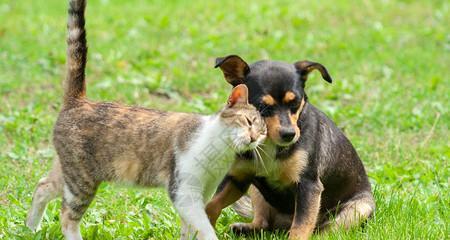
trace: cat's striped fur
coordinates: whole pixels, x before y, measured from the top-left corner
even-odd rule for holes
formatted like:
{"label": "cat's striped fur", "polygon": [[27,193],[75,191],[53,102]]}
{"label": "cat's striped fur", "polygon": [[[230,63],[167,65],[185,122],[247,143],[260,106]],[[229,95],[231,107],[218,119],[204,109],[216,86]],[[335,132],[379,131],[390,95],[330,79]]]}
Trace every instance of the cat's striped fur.
{"label": "cat's striped fur", "polygon": [[233,153],[255,148],[265,137],[266,131],[264,123],[256,109],[248,103],[248,91],[244,84],[234,88],[226,106],[216,114],[211,116],[203,116],[196,114],[169,112],[102,102],[96,103],[86,99],[85,70],[87,50],[84,14],[86,1],[82,0],[69,0],[67,76],[65,83],[64,104],[55,125],[53,141],[58,157],[48,175],[40,180],[33,196],[32,205],[27,218],[27,226],[35,230],[38,226],[46,205],[52,199],[62,196],[61,224],[64,236],[68,239],[81,239],[79,224],[82,217],[95,195],[97,188],[101,182],[124,182],[147,187],[162,186],[167,188],[171,198],[182,219],[183,225],[182,238],[188,238],[196,234],[199,239],[217,239],[214,230],[209,221],[204,209],[204,204],[212,195],[234,160]]}

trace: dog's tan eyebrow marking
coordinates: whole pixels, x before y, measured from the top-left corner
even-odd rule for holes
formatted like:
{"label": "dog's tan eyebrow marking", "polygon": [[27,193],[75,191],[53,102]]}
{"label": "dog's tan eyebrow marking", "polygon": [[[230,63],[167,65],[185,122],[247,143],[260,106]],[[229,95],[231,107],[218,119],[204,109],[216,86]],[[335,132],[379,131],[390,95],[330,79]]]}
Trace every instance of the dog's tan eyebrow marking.
{"label": "dog's tan eyebrow marking", "polygon": [[296,98],[296,96],[293,92],[289,91],[288,90],[285,94],[284,98],[283,99],[283,103],[288,103],[292,101]]}
{"label": "dog's tan eyebrow marking", "polygon": [[276,115],[273,116],[264,118],[267,125],[267,129],[268,137],[273,140],[280,140],[281,138],[279,134],[280,127],[280,120],[278,116]]}
{"label": "dog's tan eyebrow marking", "polygon": [[269,106],[272,106],[276,104],[276,102],[274,98],[270,95],[264,95],[262,98],[263,103]]}

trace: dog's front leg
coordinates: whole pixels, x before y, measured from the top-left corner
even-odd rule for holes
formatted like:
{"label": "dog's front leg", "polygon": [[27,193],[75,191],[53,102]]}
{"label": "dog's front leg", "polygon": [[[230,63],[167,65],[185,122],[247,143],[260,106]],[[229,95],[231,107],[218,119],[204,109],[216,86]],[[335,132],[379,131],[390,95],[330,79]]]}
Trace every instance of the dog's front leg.
{"label": "dog's front leg", "polygon": [[323,190],[323,186],[321,182],[318,178],[312,179],[308,179],[307,177],[303,177],[297,187],[296,201],[295,206],[295,211],[293,220],[289,235],[289,240],[299,240],[308,239],[314,230],[317,220],[320,208],[321,194]]}
{"label": "dog's front leg", "polygon": [[212,225],[215,226],[217,220],[222,210],[223,209],[228,206],[235,202],[245,194],[247,190],[250,185],[250,181],[246,180],[239,180],[233,176],[227,175],[223,180],[213,198],[207,203],[206,208],[206,212],[209,218]]}

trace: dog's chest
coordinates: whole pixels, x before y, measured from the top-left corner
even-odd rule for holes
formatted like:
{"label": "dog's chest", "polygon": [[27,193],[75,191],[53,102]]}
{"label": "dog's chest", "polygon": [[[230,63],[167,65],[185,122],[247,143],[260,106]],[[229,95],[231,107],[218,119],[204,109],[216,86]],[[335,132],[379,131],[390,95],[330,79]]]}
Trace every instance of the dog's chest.
{"label": "dog's chest", "polygon": [[256,154],[254,161],[255,163],[255,175],[261,177],[265,177],[270,184],[276,186],[282,187],[298,183],[300,179],[301,174],[306,167],[308,163],[308,155],[306,151],[300,148],[295,150],[290,154],[286,157],[282,158],[277,158],[277,150],[276,146],[272,145],[266,145],[261,149],[259,150],[259,154]]}

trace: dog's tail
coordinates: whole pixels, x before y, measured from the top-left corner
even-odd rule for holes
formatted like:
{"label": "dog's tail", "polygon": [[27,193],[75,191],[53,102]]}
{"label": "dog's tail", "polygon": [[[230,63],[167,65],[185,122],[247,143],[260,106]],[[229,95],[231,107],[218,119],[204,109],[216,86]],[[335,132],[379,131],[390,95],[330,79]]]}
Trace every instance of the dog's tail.
{"label": "dog's tail", "polygon": [[236,212],[238,214],[246,218],[253,218],[253,210],[250,196],[247,194],[243,196],[237,201],[232,205],[232,207]]}
{"label": "dog's tail", "polygon": [[67,27],[68,31],[67,44],[67,74],[65,82],[64,99],[65,106],[74,100],[84,97],[86,93],[85,78],[85,69],[87,58],[87,47],[85,25],[85,16],[84,16],[86,4],[86,0],[69,0],[68,17],[68,23]]}

